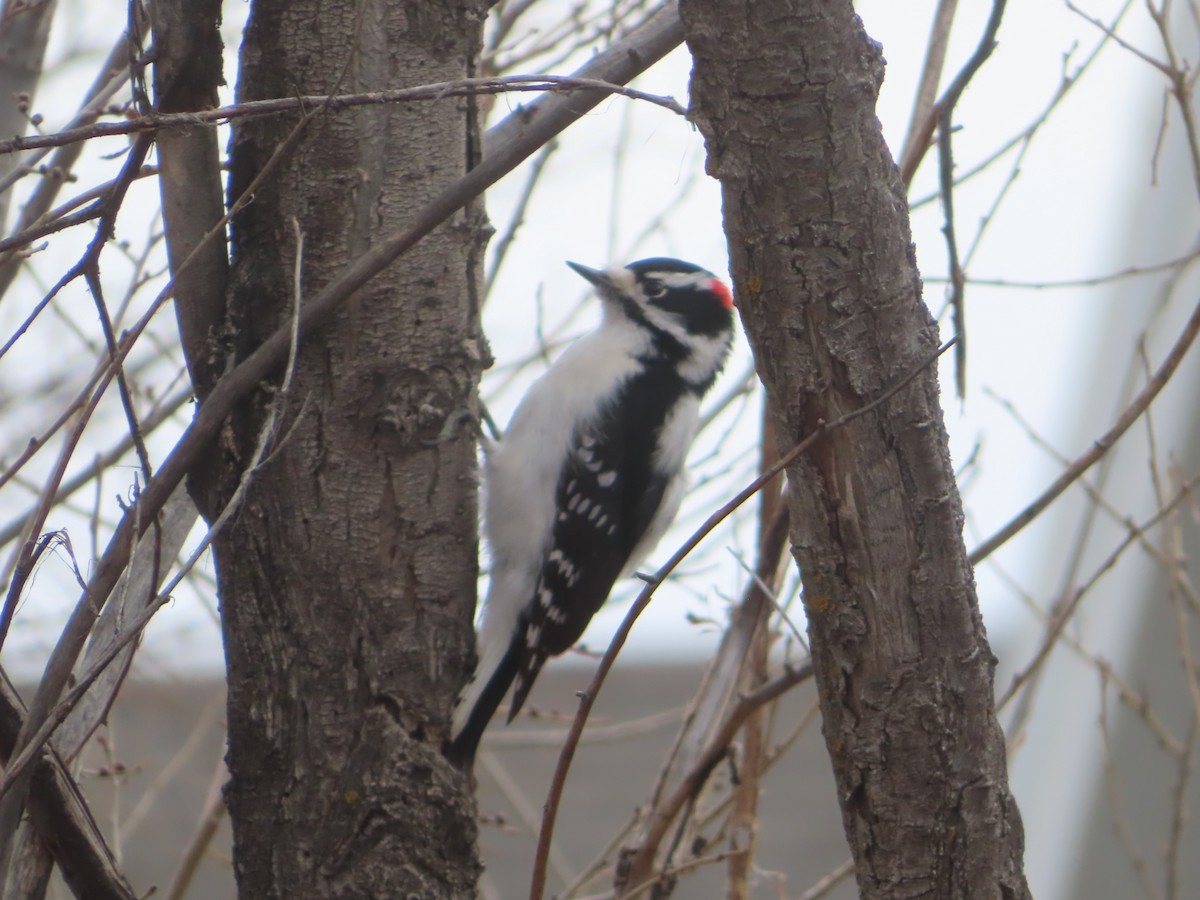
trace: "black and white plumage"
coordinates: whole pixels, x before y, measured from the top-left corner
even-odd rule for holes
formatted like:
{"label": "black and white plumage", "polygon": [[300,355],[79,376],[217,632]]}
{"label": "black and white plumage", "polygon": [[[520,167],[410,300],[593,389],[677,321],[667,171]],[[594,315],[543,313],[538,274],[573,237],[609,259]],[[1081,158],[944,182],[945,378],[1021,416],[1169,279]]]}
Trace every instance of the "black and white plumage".
{"label": "black and white plumage", "polygon": [[469,765],[486,726],[513,683],[509,722],[520,709],[545,660],[572,647],[606,599],[615,581],[633,570],[670,525],[686,490],[685,460],[698,426],[700,399],[718,377],[732,341],[732,299],[727,287],[707,270],[679,260],[654,257],[606,272],[568,263],[595,287],[604,307],[600,328],[575,342],[526,393],[502,439],[487,450],[484,471],[484,528],[491,555],[491,576],[478,636],[478,666],[455,711],[447,755],[461,765]]}

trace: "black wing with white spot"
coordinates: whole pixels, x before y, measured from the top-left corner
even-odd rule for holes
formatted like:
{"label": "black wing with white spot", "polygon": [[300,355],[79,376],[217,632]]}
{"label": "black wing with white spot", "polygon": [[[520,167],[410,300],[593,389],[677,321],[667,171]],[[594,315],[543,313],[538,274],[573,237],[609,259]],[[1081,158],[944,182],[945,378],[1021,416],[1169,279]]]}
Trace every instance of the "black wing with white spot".
{"label": "black wing with white spot", "polygon": [[566,651],[580,638],[594,614],[601,608],[659,507],[672,473],[662,471],[656,466],[654,450],[668,411],[687,388],[681,380],[665,378],[660,370],[655,377],[639,376],[629,380],[597,419],[576,432],[556,489],[556,518],[534,597],[522,622],[524,644],[521,654],[508,721],[518,712],[546,658]]}

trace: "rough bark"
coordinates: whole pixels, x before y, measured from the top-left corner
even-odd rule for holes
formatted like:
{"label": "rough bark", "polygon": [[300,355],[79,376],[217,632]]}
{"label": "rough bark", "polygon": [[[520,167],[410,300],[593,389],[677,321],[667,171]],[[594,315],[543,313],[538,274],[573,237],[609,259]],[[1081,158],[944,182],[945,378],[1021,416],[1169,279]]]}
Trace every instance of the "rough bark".
{"label": "rough bark", "polygon": [[[255,473],[245,500],[215,546],[228,672],[229,783],[226,794],[233,827],[235,871],[242,897],[468,897],[478,876],[473,803],[463,779],[440,755],[447,715],[470,662],[476,567],[475,441],[471,427],[452,427],[474,409],[480,360],[476,289],[486,223],[476,207],[447,222],[342,307],[320,333],[302,344],[267,462]],[[232,224],[232,255],[226,337],[240,359],[289,317],[300,226],[303,294],[319,289],[382,234],[397,228],[471,165],[478,139],[470,100],[449,100],[434,104],[365,108],[335,115],[318,111],[292,142],[296,118],[278,117],[239,124],[231,146],[230,197],[240,195],[281,146],[285,155]],[[238,100],[419,84],[471,76],[481,36],[483,0],[320,2],[316,0],[256,0],[243,42]],[[216,457],[191,482],[199,507],[210,520],[231,496],[277,392],[265,386],[230,416]]]}
{"label": "rough bark", "polygon": [[[824,727],[862,897],[1027,898],[1022,868],[1023,830],[1007,784],[1005,746],[992,706],[994,658],[987,644],[962,537],[962,512],[947,448],[934,366],[879,408],[831,434],[788,470],[793,551],[800,568]],[[924,304],[908,227],[905,195],[873,111],[884,68],[880,48],[866,36],[849,0],[722,2],[683,0],[680,5],[693,62],[692,111],[707,142],[709,172],[721,181],[735,293],[784,450],[824,423],[863,406],[934,355],[937,330]]]}

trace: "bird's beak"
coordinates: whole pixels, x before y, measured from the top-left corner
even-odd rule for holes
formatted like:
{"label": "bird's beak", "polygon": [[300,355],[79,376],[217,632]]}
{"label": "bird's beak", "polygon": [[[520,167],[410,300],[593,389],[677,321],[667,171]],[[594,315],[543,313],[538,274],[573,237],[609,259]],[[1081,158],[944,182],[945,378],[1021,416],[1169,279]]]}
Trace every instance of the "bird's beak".
{"label": "bird's beak", "polygon": [[611,287],[613,281],[605,271],[588,267],[568,260],[567,265],[592,284],[599,288]]}

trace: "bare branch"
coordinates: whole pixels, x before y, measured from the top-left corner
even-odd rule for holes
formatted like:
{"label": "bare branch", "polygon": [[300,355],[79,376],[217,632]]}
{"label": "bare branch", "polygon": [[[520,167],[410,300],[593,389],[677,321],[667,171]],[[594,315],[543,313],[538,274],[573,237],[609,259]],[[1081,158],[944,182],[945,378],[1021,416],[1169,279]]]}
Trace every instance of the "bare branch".
{"label": "bare branch", "polygon": [[971,565],[977,565],[1041,514],[1046,508],[1110,449],[1150,405],[1169,381],[1200,332],[1200,304],[1198,304],[1175,343],[1154,375],[1138,395],[1120,415],[1112,427],[1103,435],[1036,499],[995,534],[977,547],[970,555]]}
{"label": "bare branch", "polygon": [[534,160],[507,227],[496,242],[490,266],[485,277],[483,293],[485,300],[490,297],[496,278],[518,230],[523,223],[528,204],[550,158],[559,146],[556,141],[550,141],[541,151]]}
{"label": "bare branch", "polygon": [[1070,621],[1082,600],[1105,572],[1111,569],[1125,550],[1139,541],[1147,530],[1167,518],[1189,495],[1186,490],[1181,490],[1145,522],[1130,529],[1114,550],[1098,565],[1090,578],[1080,586],[1073,588],[1056,604],[1039,648],[1027,665],[1014,676],[1010,685],[997,702],[997,709],[1003,708],[1023,685],[1037,674],[1062,636],[1066,624]]}
{"label": "bare branch", "polygon": [[935,127],[945,127],[963,91],[991,54],[996,46],[996,39],[1007,0],[993,0],[992,10],[976,50],[932,109],[920,128],[911,130],[906,148],[913,151],[905,157],[908,167],[901,169],[901,177],[906,185],[910,183],[928,147]]}
{"label": "bare branch", "polygon": [[917,136],[932,113],[942,73],[958,0],[939,0],[926,47],[925,61],[909,124],[899,157],[900,172],[915,172],[916,164],[914,157],[919,158],[925,152],[924,148],[918,151],[915,147]]}
{"label": "bare branch", "polygon": [[203,856],[207,852],[221,820],[226,812],[226,807],[220,790],[229,777],[223,757],[216,764],[202,815],[196,831],[186,848],[178,869],[173,877],[166,896],[168,900],[181,900],[185,896]]}
{"label": "bare branch", "polygon": [[[647,831],[645,842],[638,852],[652,857],[671,824],[685,804],[698,793],[714,768],[729,751],[729,746],[737,732],[751,714],[812,675],[812,664],[810,660],[796,669],[789,669],[772,681],[740,699],[713,737],[693,768],[655,812]],[[631,878],[636,878],[643,873],[639,866],[630,870]],[[653,880],[652,875],[647,871],[646,881]],[[643,885],[645,881],[635,879],[634,884]]]}
{"label": "bare branch", "polygon": [[[47,216],[47,212],[79,157],[84,144],[80,143],[59,149],[45,169],[45,175],[28,201],[23,205],[13,231],[17,235],[27,233],[26,243],[51,232],[45,229],[44,218],[55,219],[54,215]],[[128,58],[127,37],[122,34],[102,65],[94,82],[87,92],[81,108],[68,127],[80,127],[95,121],[102,113],[107,103],[127,80],[129,70],[122,64]],[[48,154],[49,150],[29,155],[0,182],[0,190],[7,190],[18,177],[30,171],[37,162]],[[6,293],[19,269],[20,258],[9,254],[0,264],[0,298]]]}
{"label": "bare branch", "polygon": [[[98,454],[86,468],[62,482],[53,498],[53,504],[59,504],[95,478],[98,472],[112,465],[133,447],[133,438],[127,433],[122,440],[105,452]],[[150,434],[192,398],[191,388],[186,388],[168,397],[143,419],[142,424],[144,432]],[[21,515],[0,527],[0,547],[17,538],[25,529],[32,516],[36,513],[36,508]]]}
{"label": "bare branch", "polygon": [[[966,277],[966,284],[1026,290],[1049,290],[1096,286],[1111,283],[1119,280],[1185,268],[1200,259],[1200,250],[1194,250],[1183,255],[1163,262],[1139,266],[1131,266],[1109,273],[1085,278],[1039,281],[1024,281],[999,278]],[[926,284],[943,283],[947,280],[934,277],[926,277]]]}
{"label": "bare branch", "polygon": [[960,263],[955,226],[953,196],[953,159],[951,129],[952,108],[947,108],[942,115],[938,131],[939,179],[944,219],[943,232],[947,248],[950,294],[949,302],[952,312],[954,332],[958,339],[955,348],[955,378],[956,392],[960,401],[965,400],[966,390],[965,274]]}
{"label": "bare branch", "polygon": [[400,89],[331,96],[308,96],[251,101],[216,109],[184,113],[156,113],[114,122],[104,122],[68,129],[54,134],[26,136],[0,142],[0,155],[27,150],[61,146],[102,137],[151,132],[167,128],[182,128],[219,125],[243,118],[323,108],[334,111],[361,106],[420,101],[433,101],[469,96],[528,92],[566,95],[589,94],[617,95],[654,104],[681,116],[686,116],[686,110],[673,98],[651,94],[598,78],[552,75],[523,75],[465,79]]}
{"label": "bare branch", "polygon": [[844,880],[854,874],[855,868],[853,859],[848,859],[835,868],[813,885],[800,896],[799,900],[820,900],[825,897]]}
{"label": "bare branch", "polygon": [[[77,786],[59,758],[54,753],[46,753],[38,763],[33,776],[34,790],[31,795],[29,807],[30,815],[39,834],[50,848],[68,883],[78,896],[95,897],[99,900],[133,900],[135,895],[119,870]],[[0,677],[0,751],[7,762],[24,715],[23,704],[5,675]]]}

